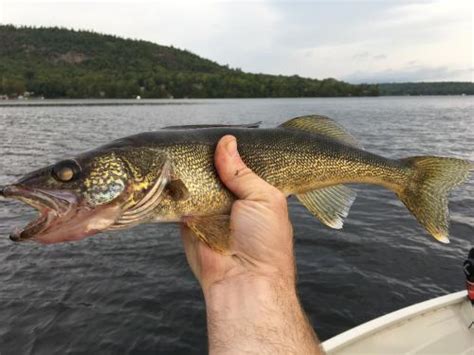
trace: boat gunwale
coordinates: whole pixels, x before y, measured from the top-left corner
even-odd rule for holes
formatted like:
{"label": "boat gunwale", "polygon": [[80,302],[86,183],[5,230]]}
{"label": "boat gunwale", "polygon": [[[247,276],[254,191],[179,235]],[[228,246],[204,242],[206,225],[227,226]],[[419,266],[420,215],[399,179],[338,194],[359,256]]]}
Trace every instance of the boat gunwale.
{"label": "boat gunwale", "polygon": [[333,352],[349,346],[363,339],[385,330],[390,327],[402,322],[407,321],[420,315],[426,313],[450,306],[457,303],[468,302],[467,291],[463,290],[417,303],[400,309],[374,319],[341,333],[323,342],[322,346],[325,352]]}

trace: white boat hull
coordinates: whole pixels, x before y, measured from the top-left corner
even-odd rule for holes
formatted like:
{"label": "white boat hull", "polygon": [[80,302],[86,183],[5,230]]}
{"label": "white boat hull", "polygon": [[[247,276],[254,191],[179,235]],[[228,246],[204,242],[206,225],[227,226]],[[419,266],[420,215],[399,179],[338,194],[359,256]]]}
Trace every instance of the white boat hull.
{"label": "white boat hull", "polygon": [[474,309],[467,297],[467,291],[461,291],[455,293],[429,300],[394,312],[370,321],[325,341],[322,345],[328,355],[357,354],[456,354],[474,355]]}

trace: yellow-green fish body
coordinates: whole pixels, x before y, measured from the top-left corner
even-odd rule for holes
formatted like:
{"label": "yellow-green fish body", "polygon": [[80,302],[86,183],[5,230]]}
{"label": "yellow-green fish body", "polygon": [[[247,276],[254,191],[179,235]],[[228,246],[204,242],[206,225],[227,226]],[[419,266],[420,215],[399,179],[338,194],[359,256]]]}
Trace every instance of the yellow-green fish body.
{"label": "yellow-green fish body", "polygon": [[[355,192],[346,184],[361,183],[381,185],[395,192],[423,226],[438,240],[447,242],[448,226],[447,194],[451,188],[465,181],[473,164],[456,158],[416,157],[399,160],[387,159],[364,150],[354,138],[335,122],[323,116],[305,116],[293,119],[276,128],[267,129],[226,126],[198,126],[166,129],[123,138],[99,148],[28,175],[17,183],[3,189],[4,196],[22,199],[31,204],[31,191],[64,204],[63,200],[75,200],[63,209],[73,206],[77,213],[60,213],[44,226],[40,222],[32,234],[28,229],[16,235],[14,239],[35,239],[46,242],[54,242],[69,239],[77,239],[103,230],[127,228],[145,222],[182,222],[187,224],[197,236],[216,250],[225,251],[228,247],[228,216],[234,197],[220,181],[214,167],[214,152],[218,140],[228,133],[237,138],[239,152],[243,160],[254,172],[287,195],[295,195],[317,218],[330,227],[341,228],[343,220],[355,198]],[[61,238],[61,228],[65,236],[73,229],[72,237]],[[66,220],[67,228],[62,228],[61,220]],[[74,225],[74,220],[80,221],[80,228]]]}

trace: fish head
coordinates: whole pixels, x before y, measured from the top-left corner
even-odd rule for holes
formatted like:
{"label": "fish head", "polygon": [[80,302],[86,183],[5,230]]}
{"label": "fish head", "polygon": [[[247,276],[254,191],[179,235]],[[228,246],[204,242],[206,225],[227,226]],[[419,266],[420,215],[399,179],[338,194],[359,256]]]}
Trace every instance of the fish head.
{"label": "fish head", "polygon": [[54,243],[81,239],[107,229],[120,217],[125,201],[130,198],[130,192],[129,183],[131,174],[124,160],[114,151],[86,153],[75,158],[62,160],[54,164],[32,172],[22,177],[15,183],[1,188],[0,195],[4,197],[19,200],[37,209],[39,213],[38,218],[31,222],[22,229],[15,230],[9,237],[15,241],[23,241],[30,240],[45,243]]}

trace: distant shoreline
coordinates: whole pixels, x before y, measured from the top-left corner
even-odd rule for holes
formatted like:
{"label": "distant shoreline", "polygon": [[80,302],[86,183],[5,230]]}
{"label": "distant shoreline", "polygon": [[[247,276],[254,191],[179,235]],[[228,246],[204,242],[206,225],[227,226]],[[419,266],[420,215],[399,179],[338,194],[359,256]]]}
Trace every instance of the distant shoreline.
{"label": "distant shoreline", "polygon": [[245,72],[238,68],[232,68],[201,57],[188,51],[144,41],[128,39],[86,31],[78,31],[54,27],[50,28],[18,27],[11,25],[0,25],[0,99],[20,98],[75,99],[123,99],[139,97],[143,99],[223,98],[358,97],[413,95],[474,95],[474,82],[407,82],[365,83],[353,84],[333,78],[316,79],[302,77],[298,75],[275,75]]}
{"label": "distant shoreline", "polygon": [[16,99],[0,100],[0,107],[58,107],[81,106],[151,106],[182,105],[197,105],[207,103],[207,105],[210,101],[241,100],[328,100],[337,99],[335,100],[354,99],[369,99],[374,100],[388,98],[418,98],[422,97],[426,98],[447,97],[451,96],[456,98],[467,97],[471,98],[474,95],[386,95],[382,96],[346,97],[289,97],[275,98],[271,97],[263,98],[181,98],[177,99],[155,98],[137,99],[97,98],[79,99],[81,98],[64,98],[42,99],[31,98],[27,99]]}

